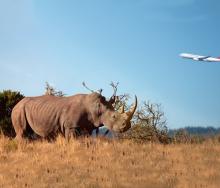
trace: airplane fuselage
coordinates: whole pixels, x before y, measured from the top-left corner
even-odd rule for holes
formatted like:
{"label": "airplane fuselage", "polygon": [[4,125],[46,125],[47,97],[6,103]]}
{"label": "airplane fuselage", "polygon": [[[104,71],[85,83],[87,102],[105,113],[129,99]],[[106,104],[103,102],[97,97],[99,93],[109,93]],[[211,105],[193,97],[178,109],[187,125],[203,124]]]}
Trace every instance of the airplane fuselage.
{"label": "airplane fuselage", "polygon": [[180,56],[181,57],[194,60],[196,61],[200,61],[213,62],[220,62],[220,58],[217,58],[209,56],[204,56],[192,54],[186,53],[181,53]]}

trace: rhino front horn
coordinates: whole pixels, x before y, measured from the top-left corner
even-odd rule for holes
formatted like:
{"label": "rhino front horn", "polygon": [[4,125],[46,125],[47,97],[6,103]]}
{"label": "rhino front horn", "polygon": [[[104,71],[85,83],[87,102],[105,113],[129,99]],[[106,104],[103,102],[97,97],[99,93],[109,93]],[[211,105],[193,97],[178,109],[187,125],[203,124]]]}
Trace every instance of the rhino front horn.
{"label": "rhino front horn", "polygon": [[128,118],[129,122],[132,118],[137,108],[137,97],[135,94],[135,102],[132,106],[128,112],[126,112],[127,117],[128,115]]}

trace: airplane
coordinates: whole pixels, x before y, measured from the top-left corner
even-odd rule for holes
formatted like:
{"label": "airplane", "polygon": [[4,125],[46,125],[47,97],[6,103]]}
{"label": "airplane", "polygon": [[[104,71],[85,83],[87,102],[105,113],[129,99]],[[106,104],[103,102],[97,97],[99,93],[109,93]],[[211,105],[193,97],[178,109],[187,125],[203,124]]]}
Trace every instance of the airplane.
{"label": "airplane", "polygon": [[182,53],[181,52],[180,57],[190,59],[197,61],[201,61],[212,62],[220,62],[220,57],[203,56],[199,55],[192,54],[186,53]]}

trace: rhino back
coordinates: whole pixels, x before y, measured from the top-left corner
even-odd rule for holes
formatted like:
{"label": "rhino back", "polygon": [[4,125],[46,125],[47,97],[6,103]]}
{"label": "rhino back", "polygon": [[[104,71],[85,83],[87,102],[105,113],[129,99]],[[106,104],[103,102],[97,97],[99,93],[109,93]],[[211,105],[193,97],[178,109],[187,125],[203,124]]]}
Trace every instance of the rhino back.
{"label": "rhino back", "polygon": [[43,137],[48,136],[51,132],[55,132],[60,127],[62,129],[65,122],[72,123],[74,122],[77,123],[81,117],[82,113],[85,113],[85,109],[83,101],[87,95],[80,94],[69,97],[61,97],[49,96],[31,97],[27,97],[22,100],[17,104],[13,110],[12,117],[14,127],[19,126],[23,127],[26,123],[32,128],[34,132]]}
{"label": "rhino back", "polygon": [[27,120],[29,124],[34,131],[41,136],[46,136],[52,132],[56,132],[59,127],[63,127],[65,122],[76,123],[77,123],[80,117],[84,110],[83,101],[83,100],[86,95],[74,95],[76,96],[67,97],[63,97],[45,96],[29,98],[29,100],[25,105],[25,111]]}

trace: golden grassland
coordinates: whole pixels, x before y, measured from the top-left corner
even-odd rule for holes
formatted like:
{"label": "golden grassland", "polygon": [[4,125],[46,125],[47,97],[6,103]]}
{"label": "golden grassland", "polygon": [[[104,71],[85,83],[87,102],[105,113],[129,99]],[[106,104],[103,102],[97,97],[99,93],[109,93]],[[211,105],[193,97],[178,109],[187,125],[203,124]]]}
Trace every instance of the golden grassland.
{"label": "golden grassland", "polygon": [[149,143],[147,144],[140,144],[129,141],[109,140],[93,138],[88,138],[72,140],[68,143],[61,136],[54,142],[40,141],[17,143],[16,141],[0,136],[0,187],[81,187],[149,187],[187,187],[191,188],[214,187],[220,187],[220,143],[209,142],[202,144],[176,144],[166,145]]}

